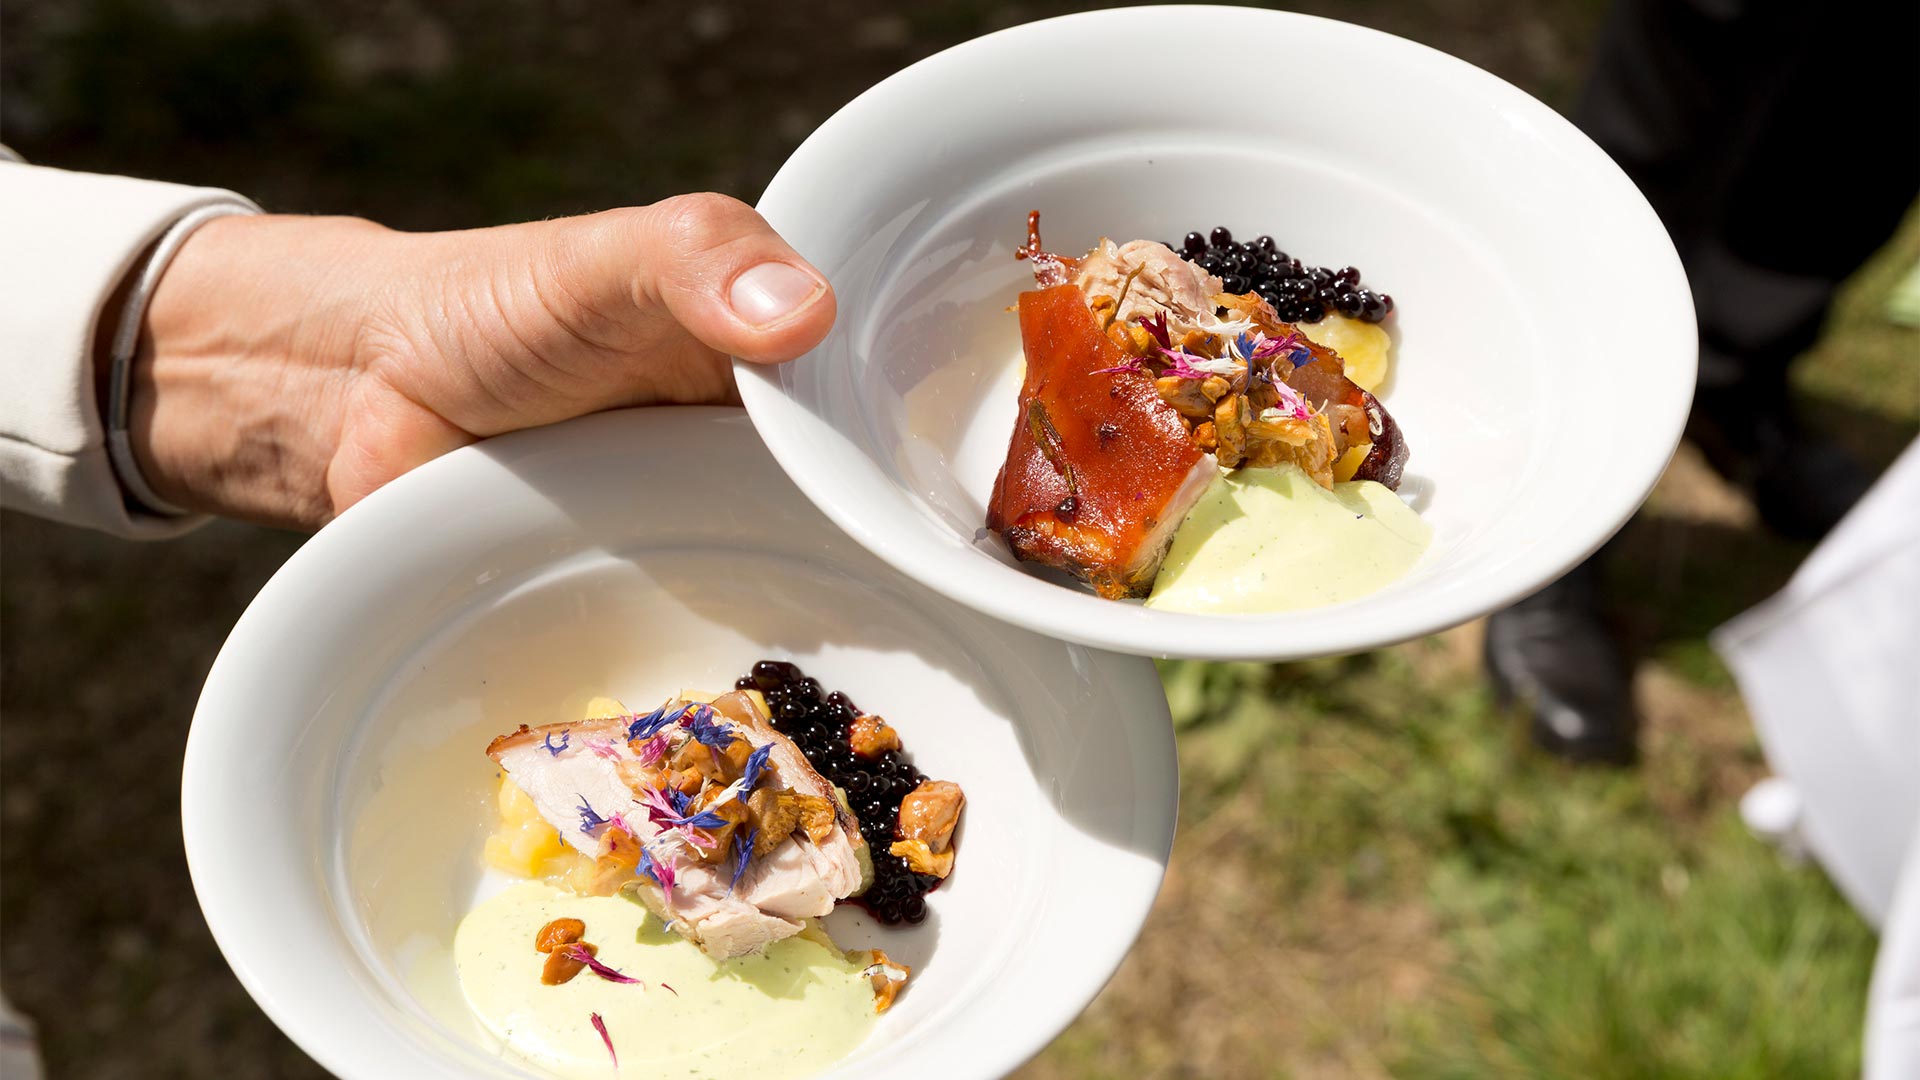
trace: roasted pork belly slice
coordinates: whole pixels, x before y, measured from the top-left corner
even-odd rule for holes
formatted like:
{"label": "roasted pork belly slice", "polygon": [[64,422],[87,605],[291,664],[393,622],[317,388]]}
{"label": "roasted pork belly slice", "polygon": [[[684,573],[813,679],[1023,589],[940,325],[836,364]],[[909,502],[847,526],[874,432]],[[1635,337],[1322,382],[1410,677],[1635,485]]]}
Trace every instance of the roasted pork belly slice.
{"label": "roasted pork belly slice", "polygon": [[987,526],[1006,540],[1018,558],[1067,570],[1108,598],[1145,595],[1151,586],[1176,529],[1218,470],[1213,457],[1194,445],[1179,414],[1162,401],[1149,375],[1130,369],[1130,358],[1107,336],[1079,287],[1069,284],[1020,294],[1019,315],[1027,367],[1015,429],[988,507]]}
{"label": "roasted pork belly slice", "polygon": [[[735,691],[711,702],[711,720],[757,749],[766,747],[765,766],[751,790],[824,799],[833,809],[814,816],[812,833],[793,820],[784,836],[763,837],[747,848],[744,828],[737,834],[748,855],[743,869],[734,849],[707,858],[687,839],[694,830],[674,828],[650,812],[645,798],[673,775],[670,763],[643,752],[652,733],[631,739],[637,717],[608,718],[522,729],[494,740],[487,753],[532,800],[544,819],[575,849],[596,860],[596,880],[606,892],[633,886],[656,913],[709,953],[722,959],[762,950],[767,944],[801,932],[803,919],[827,914],[838,900],[862,891],[870,868],[856,821],[836,802],[833,789],[790,740],[774,731],[758,703],[745,693]],[[656,862],[672,867],[665,876],[640,876],[630,849],[623,862],[614,849],[628,835]],[[693,734],[683,720],[660,729],[670,744],[686,747]],[[670,702],[666,716],[680,706]]]}

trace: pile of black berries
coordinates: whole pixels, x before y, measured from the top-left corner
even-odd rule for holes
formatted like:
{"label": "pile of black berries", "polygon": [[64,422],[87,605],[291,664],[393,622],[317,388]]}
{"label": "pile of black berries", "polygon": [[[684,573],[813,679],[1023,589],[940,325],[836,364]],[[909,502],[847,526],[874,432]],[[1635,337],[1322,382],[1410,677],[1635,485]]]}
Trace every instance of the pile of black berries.
{"label": "pile of black berries", "polygon": [[1262,235],[1250,243],[1235,242],[1227,227],[1215,227],[1208,236],[1197,231],[1188,233],[1181,244],[1169,245],[1185,259],[1196,263],[1222,279],[1224,291],[1231,294],[1259,293],[1275,310],[1281,320],[1294,323],[1319,322],[1329,310],[1368,322],[1379,323],[1394,309],[1391,296],[1362,287],[1360,270],[1350,266],[1338,270],[1306,266],[1279,249],[1271,236]]}
{"label": "pile of black berries", "polygon": [[824,694],[819,682],[788,661],[762,660],[734,684],[737,689],[757,689],[766,699],[775,729],[793,740],[816,770],[830,782],[843,789],[870,849],[876,876],[869,890],[854,900],[885,924],[920,923],[926,916],[925,894],[940,883],[941,878],[913,873],[906,858],[890,854],[902,799],[926,778],[897,750],[869,759],[855,754],[848,741],[849,724],[861,713],[847,695],[838,691]]}

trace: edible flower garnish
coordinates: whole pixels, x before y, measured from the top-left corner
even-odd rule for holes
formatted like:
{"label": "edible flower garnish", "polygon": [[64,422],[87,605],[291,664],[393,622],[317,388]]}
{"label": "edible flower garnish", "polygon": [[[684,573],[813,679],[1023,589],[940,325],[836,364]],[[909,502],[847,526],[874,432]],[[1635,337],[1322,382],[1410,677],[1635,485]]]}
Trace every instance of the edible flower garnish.
{"label": "edible flower garnish", "polygon": [[581,820],[580,831],[590,835],[594,835],[610,823],[610,819],[598,815],[585,797],[581,795],[578,809]]}
{"label": "edible flower garnish", "polygon": [[1287,419],[1311,419],[1314,414],[1312,409],[1295,389],[1279,379],[1274,379],[1270,384],[1280,399],[1277,406],[1263,409],[1258,419],[1271,422]]}
{"label": "edible flower garnish", "polygon": [[618,760],[621,756],[619,750],[611,741],[603,739],[589,739],[585,744],[589,750],[598,756],[612,760]]}
{"label": "edible flower garnish", "polygon": [[672,830],[682,840],[704,848],[712,848],[716,842],[695,832],[696,828],[716,829],[724,825],[724,821],[710,811],[700,814],[688,815],[691,798],[674,787],[662,789],[648,787],[643,789],[639,799],[648,812],[649,820],[656,825]]}
{"label": "edible flower garnish", "polygon": [[[689,828],[715,830],[725,827],[726,820],[710,809],[695,814],[661,819],[662,823],[678,828]],[[689,838],[698,843],[698,838]]]}
{"label": "edible flower garnish", "polygon": [[668,751],[668,743],[665,733],[653,735],[639,747],[638,753],[641,764],[648,766],[653,766],[663,759]]}
{"label": "edible flower garnish", "polygon": [[1203,380],[1214,375],[1230,378],[1239,373],[1242,366],[1241,362],[1230,357],[1209,358],[1189,353],[1182,349],[1161,348],[1161,352],[1170,361],[1170,365],[1163,373],[1163,377],[1197,380]]}
{"label": "edible flower garnish", "polygon": [[731,725],[714,719],[714,710],[704,704],[694,706],[681,721],[697,741],[711,748],[725,749],[737,738]]}
{"label": "edible flower garnish", "polygon": [[678,997],[677,989],[676,991],[670,985],[663,982],[660,986],[664,989]]}
{"label": "edible flower garnish", "polygon": [[1313,353],[1304,347],[1300,347],[1293,350],[1289,355],[1289,359],[1295,367],[1303,366],[1313,360]]}
{"label": "edible flower garnish", "polygon": [[1156,313],[1152,316],[1139,316],[1136,320],[1149,334],[1162,349],[1171,347],[1170,332],[1167,313],[1163,310]]}
{"label": "edible flower garnish", "polygon": [[757,827],[743,836],[736,830],[733,840],[735,862],[728,889],[730,895],[744,873],[751,859],[754,843],[758,832]]}
{"label": "edible flower garnish", "polygon": [[636,718],[629,724],[627,731],[627,741],[650,737],[679,720],[686,710],[685,706],[669,714],[668,705],[663,705],[650,713]]}
{"label": "edible flower garnish", "polygon": [[570,742],[570,728],[563,730],[561,740],[558,745],[554,745],[550,731],[543,740],[543,746],[551,756],[557,757],[561,752],[567,749]]}
{"label": "edible flower garnish", "polygon": [[1257,334],[1240,336],[1236,341],[1244,344],[1245,350],[1240,354],[1250,361],[1262,361],[1300,347],[1300,339],[1296,331],[1290,330],[1279,337],[1267,337]]}
{"label": "edible flower garnish", "polygon": [[675,878],[672,862],[656,860],[648,849],[643,846],[636,870],[637,873],[648,877],[661,887],[668,902],[672,900],[672,889]]}
{"label": "edible flower garnish", "polygon": [[612,1041],[602,1017],[596,1012],[590,1012],[590,1023],[600,1035],[607,1049],[614,1066],[618,1069],[618,1058]]}
{"label": "edible flower garnish", "polygon": [[760,746],[751,752],[744,766],[741,784],[746,792],[751,792],[756,785],[767,765],[773,745],[768,743]]}
{"label": "edible flower garnish", "polygon": [[1111,367],[1093,370],[1092,374],[1139,373],[1143,373],[1147,370],[1141,360],[1137,358],[1130,357],[1121,363]]}
{"label": "edible flower garnish", "polygon": [[559,951],[568,957],[586,966],[602,979],[612,982],[624,984],[643,984],[641,980],[628,976],[598,960],[592,953],[578,943],[572,943],[560,947]]}

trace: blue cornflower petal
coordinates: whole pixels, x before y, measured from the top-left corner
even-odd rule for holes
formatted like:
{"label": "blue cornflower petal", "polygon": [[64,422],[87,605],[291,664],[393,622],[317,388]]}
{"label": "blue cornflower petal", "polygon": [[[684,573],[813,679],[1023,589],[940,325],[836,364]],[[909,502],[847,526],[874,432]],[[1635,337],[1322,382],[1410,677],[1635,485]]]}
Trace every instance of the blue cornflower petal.
{"label": "blue cornflower petal", "polygon": [[650,737],[676,722],[686,710],[684,706],[670,713],[666,704],[652,712],[636,719],[628,725],[627,734],[628,741]]}
{"label": "blue cornflower petal", "polygon": [[560,743],[556,746],[552,741],[551,733],[547,734],[543,740],[543,746],[549,754],[556,757],[563,751],[567,749],[570,742],[570,728],[563,730]]}
{"label": "blue cornflower petal", "polygon": [[685,725],[696,740],[702,744],[717,749],[726,749],[737,737],[731,724],[714,720],[714,710],[704,705],[698,705],[693,708],[691,715],[684,720]]}
{"label": "blue cornflower petal", "polygon": [[734,836],[734,855],[735,863],[728,890],[730,895],[744,873],[750,861],[757,832],[757,828],[750,831],[743,836],[737,830]]}
{"label": "blue cornflower petal", "polygon": [[693,815],[665,819],[663,823],[676,827],[684,826],[711,830],[723,827],[728,823],[714,811],[708,810]]}
{"label": "blue cornflower petal", "polygon": [[741,799],[754,789],[761,775],[767,766],[772,747],[771,742],[760,746],[751,752],[743,770]]}
{"label": "blue cornflower petal", "polygon": [[582,823],[579,831],[591,835],[609,824],[609,819],[602,817],[596,813],[582,794],[578,810]]}

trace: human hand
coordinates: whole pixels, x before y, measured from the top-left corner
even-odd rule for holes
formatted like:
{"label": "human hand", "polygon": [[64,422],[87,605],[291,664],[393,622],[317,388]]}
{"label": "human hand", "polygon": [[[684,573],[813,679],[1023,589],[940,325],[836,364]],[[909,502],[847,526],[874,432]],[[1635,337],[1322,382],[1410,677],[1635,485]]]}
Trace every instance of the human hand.
{"label": "human hand", "polygon": [[710,193],[575,218],[458,232],[409,235],[353,218],[269,216],[218,218],[195,231],[164,274],[150,303],[135,364],[130,435],[141,470],[159,495],[185,508],[280,525],[316,528],[399,474],[478,438],[626,405],[737,401],[728,356],[775,363],[801,355],[826,336],[836,312],[832,288],[747,205]]}

